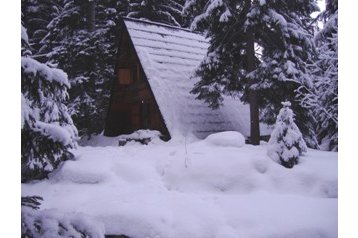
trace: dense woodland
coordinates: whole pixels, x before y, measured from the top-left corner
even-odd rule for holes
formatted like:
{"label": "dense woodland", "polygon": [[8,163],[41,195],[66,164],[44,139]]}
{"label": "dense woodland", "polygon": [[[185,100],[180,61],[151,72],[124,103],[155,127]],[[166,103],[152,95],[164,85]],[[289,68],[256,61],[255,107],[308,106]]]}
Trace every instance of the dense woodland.
{"label": "dense woodland", "polygon": [[[320,10],[315,0],[276,0],[272,1],[260,0],[103,0],[56,0],[52,1],[32,0],[21,0],[22,24],[21,56],[22,126],[22,182],[45,177],[58,166],[61,162],[72,158],[71,149],[76,148],[78,138],[102,133],[109,101],[118,45],[118,28],[121,16],[144,19],[198,31],[210,38],[210,47],[207,55],[195,73],[202,78],[191,91],[199,100],[203,100],[212,108],[220,107],[224,95],[238,96],[245,102],[250,104],[251,116],[251,143],[259,144],[259,121],[274,124],[284,101],[289,101],[295,115],[295,121],[309,147],[334,151],[338,151],[338,0],[326,0],[326,9],[314,18],[311,14]],[[323,28],[318,27],[318,22],[323,22]]]}

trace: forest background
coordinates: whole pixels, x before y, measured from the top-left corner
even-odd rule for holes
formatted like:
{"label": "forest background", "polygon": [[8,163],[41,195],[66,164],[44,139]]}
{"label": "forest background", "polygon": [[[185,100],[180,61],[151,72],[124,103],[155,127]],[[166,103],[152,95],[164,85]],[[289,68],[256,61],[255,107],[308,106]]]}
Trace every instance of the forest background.
{"label": "forest background", "polygon": [[[2,130],[1,144],[3,149],[2,156],[5,170],[2,174],[1,183],[3,190],[1,203],[4,211],[1,217],[1,224],[8,224],[1,230],[1,236],[4,237],[7,235],[20,232],[20,196],[21,191],[20,186],[21,173],[20,160],[20,146],[21,136],[19,128],[20,120],[20,99],[19,95],[21,84],[20,60],[19,54],[21,49],[20,45],[21,1],[10,1],[3,4],[1,16],[1,25],[2,32],[1,45],[3,53],[1,59],[3,82],[1,97],[2,118],[1,120]],[[340,20],[339,21],[339,76],[340,80],[339,85],[339,138],[340,143],[339,160],[339,172],[340,176],[339,181],[339,204],[340,212],[339,219],[340,237],[353,237],[358,232],[353,230],[358,217],[357,207],[358,193],[353,188],[354,181],[357,181],[356,174],[357,163],[355,159],[356,149],[355,150],[357,128],[357,124],[355,116],[357,112],[355,104],[356,100],[354,96],[356,94],[357,82],[354,78],[355,74],[355,57],[357,52],[355,18],[356,20],[355,11],[357,3],[353,2],[340,2],[339,9]]]}

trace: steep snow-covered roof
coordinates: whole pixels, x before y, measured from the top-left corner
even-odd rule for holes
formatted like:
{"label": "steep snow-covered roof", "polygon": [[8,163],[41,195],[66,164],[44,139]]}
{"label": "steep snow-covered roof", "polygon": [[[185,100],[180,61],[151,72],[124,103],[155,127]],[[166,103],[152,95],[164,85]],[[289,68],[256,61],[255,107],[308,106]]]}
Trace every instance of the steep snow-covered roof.
{"label": "steep snow-covered roof", "polygon": [[[159,23],[129,18],[124,18],[124,23],[128,31],[133,44],[163,117],[171,135],[178,133],[185,134],[192,133],[198,137],[202,138],[214,132],[233,130],[239,131],[247,137],[250,133],[249,106],[243,104],[240,100],[227,97],[224,101],[224,106],[216,110],[211,109],[202,101],[195,99],[195,95],[191,94],[190,92],[198,78],[193,77],[195,71],[206,55],[209,44],[207,39],[202,35],[183,28],[174,27]],[[261,130],[262,135],[268,134],[266,130]]]}

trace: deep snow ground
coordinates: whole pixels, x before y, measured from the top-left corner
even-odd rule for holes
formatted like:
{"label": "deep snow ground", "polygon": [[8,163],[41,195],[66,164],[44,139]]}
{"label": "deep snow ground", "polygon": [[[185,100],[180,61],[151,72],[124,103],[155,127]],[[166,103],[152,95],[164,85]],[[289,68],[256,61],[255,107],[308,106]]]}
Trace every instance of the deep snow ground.
{"label": "deep snow ground", "polygon": [[85,213],[104,223],[107,234],[124,234],[134,238],[154,237],[177,238],[222,238],[247,237],[252,238],[309,237],[337,237],[338,216],[337,153],[311,150],[301,158],[301,163],[291,169],[287,169],[273,162],[266,154],[266,145],[257,146],[245,145],[241,147],[218,145],[208,140],[186,143],[182,140],[167,142],[156,142],[146,146],[134,142],[122,147],[116,146],[116,141],[102,138],[95,138],[90,146],[81,147],[75,152],[78,160],[65,162],[62,167],[47,180],[22,185],[22,195],[42,195],[44,199],[41,209],[55,208],[65,212],[78,213]]}

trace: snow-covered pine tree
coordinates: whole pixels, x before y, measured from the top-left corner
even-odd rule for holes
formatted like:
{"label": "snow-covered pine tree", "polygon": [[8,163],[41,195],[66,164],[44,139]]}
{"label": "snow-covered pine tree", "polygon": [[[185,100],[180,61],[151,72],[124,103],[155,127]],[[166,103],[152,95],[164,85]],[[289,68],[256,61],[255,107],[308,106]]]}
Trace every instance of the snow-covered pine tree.
{"label": "snow-covered pine tree", "polygon": [[109,100],[110,90],[110,83],[114,75],[114,69],[116,53],[116,20],[119,16],[116,8],[120,5],[114,1],[95,2],[95,20],[94,29],[89,29],[89,25],[91,20],[88,13],[89,1],[64,0],[63,7],[57,17],[52,20],[48,26],[49,32],[42,41],[43,47],[39,53],[47,55],[47,62],[58,66],[66,71],[71,85],[70,93],[69,111],[78,129],[81,136],[100,133],[103,129],[105,116],[107,112],[107,105]]}
{"label": "snow-covered pine tree", "polygon": [[26,25],[28,35],[30,40],[29,44],[30,44],[32,49],[32,53],[37,57],[37,52],[41,47],[40,41],[41,41],[43,37],[47,34],[47,26],[52,19],[58,15],[60,7],[60,5],[63,0],[54,0],[50,1],[36,0],[21,0],[21,4],[22,20],[24,25]]}
{"label": "snow-covered pine tree", "polygon": [[[33,59],[29,56],[22,56],[21,59],[21,165],[22,181],[44,178],[50,172],[57,168],[59,164],[63,161],[73,158],[73,154],[69,150],[76,147],[77,131],[75,127],[64,103],[68,98],[67,90],[69,86],[66,74],[61,69],[52,68]],[[22,25],[22,48],[28,47],[28,39],[25,28]]]}
{"label": "snow-covered pine tree", "polygon": [[207,0],[186,0],[184,4],[183,10],[182,13],[184,21],[183,24],[184,27],[190,27],[196,16],[200,15],[204,11],[205,7],[208,2]]}
{"label": "snow-covered pine tree", "polygon": [[299,157],[302,153],[307,151],[306,144],[302,137],[300,130],[294,122],[294,112],[290,109],[291,103],[286,101],[287,102],[282,102],[283,107],[280,111],[277,117],[275,127],[271,135],[270,139],[268,143],[268,155],[275,161],[287,168],[291,168],[298,163]]}
{"label": "snow-covered pine tree", "polygon": [[164,23],[176,26],[181,26],[183,23],[182,11],[185,0],[129,0],[129,12],[127,16],[135,18],[146,19],[152,21]]}
{"label": "snow-covered pine tree", "polygon": [[[191,25],[192,29],[204,32],[210,39],[210,46],[207,56],[201,64],[196,73],[201,79],[193,88],[192,93],[196,94],[198,99],[204,100],[213,108],[217,108],[222,104],[223,94],[241,97],[246,88],[247,95],[252,90],[248,90],[250,82],[245,85],[246,75],[254,69],[256,64],[251,32],[244,31],[244,23],[248,10],[251,6],[251,1],[244,1],[232,0],[228,1],[212,0],[206,2],[203,9],[203,1],[199,0],[187,0],[184,11],[187,16],[192,17],[195,13],[198,14],[194,19]],[[251,143],[255,144],[259,144],[259,124],[258,109],[256,101],[256,97],[251,97],[250,109],[251,119]]]}
{"label": "snow-covered pine tree", "polygon": [[337,151],[338,149],[338,0],[326,0],[326,10],[319,16],[325,23],[322,30],[318,32],[315,38],[317,49],[317,56],[314,63],[310,67],[313,74],[313,84],[307,86],[305,85],[301,87],[299,91],[302,97],[302,105],[310,110],[316,121],[316,130],[321,149]]}
{"label": "snow-covered pine tree", "polygon": [[[197,71],[197,75],[201,78],[192,91],[198,98],[206,101],[213,108],[220,106],[223,100],[222,95],[238,95],[243,100],[252,104],[257,103],[261,109],[262,120],[267,123],[272,124],[281,106],[280,101],[290,100],[297,115],[299,125],[306,137],[313,137],[309,146],[315,146],[314,135],[310,126],[310,116],[296,98],[296,90],[300,85],[311,83],[306,63],[312,62],[311,56],[314,51],[313,37],[310,14],[319,9],[314,0],[295,1],[235,0],[222,1],[218,0],[208,0],[201,13],[194,18],[191,27],[196,30],[204,31],[210,39],[210,45],[208,54]],[[203,0],[188,0],[184,12],[202,8]],[[260,96],[251,98],[250,93],[254,93]],[[251,120],[259,120],[252,116]]]}
{"label": "snow-covered pine tree", "polygon": [[273,1],[259,0],[251,10],[245,23],[248,29],[252,29],[255,33],[255,37],[262,50],[261,62],[255,71],[248,77],[258,82],[251,86],[254,87],[260,96],[262,108],[262,120],[270,124],[274,122],[274,117],[280,108],[280,102],[284,100],[291,101],[292,107],[296,114],[296,121],[303,133],[305,139],[310,146],[316,148],[317,144],[316,136],[314,132],[314,119],[309,111],[302,107],[296,91],[301,85],[312,85],[312,79],[308,65],[313,62],[315,50],[313,39],[314,28],[312,22],[311,14],[315,11],[319,10],[315,0],[296,1]]}

